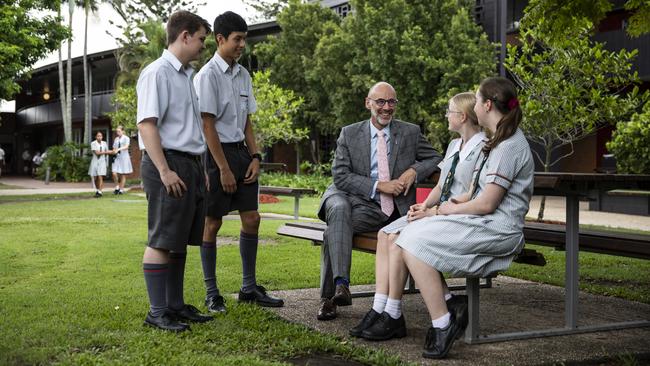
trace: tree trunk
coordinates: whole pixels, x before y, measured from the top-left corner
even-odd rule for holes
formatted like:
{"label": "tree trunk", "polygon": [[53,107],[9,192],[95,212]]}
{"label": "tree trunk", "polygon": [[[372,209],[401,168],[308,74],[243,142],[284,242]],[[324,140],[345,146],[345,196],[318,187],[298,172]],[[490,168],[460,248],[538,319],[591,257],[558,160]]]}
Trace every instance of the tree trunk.
{"label": "tree trunk", "polygon": [[84,134],[83,143],[86,144],[90,142],[92,138],[92,96],[90,83],[91,73],[88,67],[87,54],[88,27],[89,5],[87,0],[84,5],[85,15],[84,42],[83,60],[84,84]]}
{"label": "tree trunk", "polygon": [[[69,142],[72,141],[72,125],[71,117],[72,95],[72,61],[71,52],[72,34],[68,40],[68,56],[66,72],[67,72],[66,89],[66,97],[67,101],[66,106],[66,111],[67,125],[64,125],[64,134],[65,142]],[[69,29],[72,30],[72,19],[75,5],[73,0],[68,0],[69,8]]]}
{"label": "tree trunk", "polygon": [[295,142],[296,156],[296,174],[299,175],[301,174],[300,168],[301,158],[301,150],[300,141],[296,141],[298,142]]}
{"label": "tree trunk", "polygon": [[[63,71],[62,56],[62,52],[63,42],[61,42],[58,52],[59,59],[58,60],[58,65],[59,87],[59,97],[61,109],[61,117],[63,125],[64,131],[69,124],[67,120],[67,113],[66,115],[67,105],[66,92],[64,75]],[[58,16],[61,17],[61,6],[59,3],[58,12]]]}
{"label": "tree trunk", "polygon": [[[551,151],[552,153],[551,146],[547,145],[546,147],[545,145],[545,153],[544,172],[550,172]],[[545,205],[546,200],[546,196],[542,196],[542,197],[538,214],[537,221],[542,221],[544,217]]]}

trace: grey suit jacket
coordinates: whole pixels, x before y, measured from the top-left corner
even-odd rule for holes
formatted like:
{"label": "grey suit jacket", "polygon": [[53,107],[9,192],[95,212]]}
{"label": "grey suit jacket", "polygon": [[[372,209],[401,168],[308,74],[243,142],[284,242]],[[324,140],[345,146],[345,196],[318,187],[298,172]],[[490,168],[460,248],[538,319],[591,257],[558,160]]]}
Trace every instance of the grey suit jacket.
{"label": "grey suit jacket", "polygon": [[[370,202],[374,201],[370,197],[374,182],[370,177],[370,160],[371,152],[369,119],[347,126],[343,128],[338,139],[334,162],[332,167],[333,183],[328,188],[322,197],[319,209],[319,218],[325,220],[322,210],[323,204],[330,196],[341,193],[354,194]],[[438,169],[438,163],[442,160],[442,156],[429,144],[421,133],[419,126],[393,118],[390,127],[391,136],[390,140],[391,146],[389,161],[389,168],[392,179],[396,179],[409,168],[414,168],[417,173],[417,182],[427,178]],[[411,188],[406,196],[401,194],[394,198],[400,215],[404,215],[415,201],[416,197],[415,186]]]}

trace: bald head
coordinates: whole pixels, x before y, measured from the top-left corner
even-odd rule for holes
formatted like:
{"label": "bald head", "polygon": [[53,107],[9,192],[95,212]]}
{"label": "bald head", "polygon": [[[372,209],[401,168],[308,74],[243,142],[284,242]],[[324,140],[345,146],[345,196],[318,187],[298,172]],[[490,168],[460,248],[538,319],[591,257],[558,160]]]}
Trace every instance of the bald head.
{"label": "bald head", "polygon": [[392,98],[396,98],[396,94],[395,90],[389,83],[382,81],[378,82],[371,87],[368,93],[368,97],[371,98],[377,98],[378,93],[379,94],[384,95],[388,94],[392,95]]}
{"label": "bald head", "polygon": [[396,93],[393,87],[389,84],[385,82],[378,82],[370,88],[368,95],[365,102],[366,107],[371,113],[371,120],[373,124],[377,129],[381,129],[387,126],[391,122],[397,103]]}

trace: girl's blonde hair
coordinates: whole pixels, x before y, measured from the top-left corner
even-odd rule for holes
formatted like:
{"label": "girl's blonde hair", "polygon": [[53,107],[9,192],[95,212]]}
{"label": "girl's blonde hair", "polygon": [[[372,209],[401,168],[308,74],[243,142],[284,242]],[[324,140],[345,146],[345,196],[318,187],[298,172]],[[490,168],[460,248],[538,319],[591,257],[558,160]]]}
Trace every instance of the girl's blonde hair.
{"label": "girl's blonde hair", "polygon": [[450,100],[456,105],[459,111],[465,114],[467,119],[474,125],[478,125],[478,120],[476,115],[474,111],[474,106],[476,102],[476,98],[474,93],[470,92],[465,92],[454,95]]}

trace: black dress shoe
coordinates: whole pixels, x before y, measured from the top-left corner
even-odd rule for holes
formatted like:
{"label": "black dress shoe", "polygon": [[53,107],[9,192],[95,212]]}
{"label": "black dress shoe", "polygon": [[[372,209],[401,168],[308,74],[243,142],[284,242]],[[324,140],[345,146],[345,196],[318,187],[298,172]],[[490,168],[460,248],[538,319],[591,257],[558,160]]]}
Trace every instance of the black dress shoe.
{"label": "black dress shoe", "polygon": [[450,299],[446,301],[447,307],[449,312],[454,315],[461,328],[461,330],[458,334],[457,338],[461,338],[468,324],[468,297],[465,295],[453,295]]}
{"label": "black dress shoe", "polygon": [[160,316],[154,317],[149,311],[143,325],[152,327],[167,331],[176,332],[180,332],[190,330],[189,324],[182,323],[175,320],[170,314],[166,313]]}
{"label": "black dress shoe", "polygon": [[223,296],[218,295],[206,298],[205,303],[207,308],[210,313],[225,313],[226,309]]}
{"label": "black dress shoe", "polygon": [[267,294],[266,289],[262,286],[256,285],[252,291],[248,292],[239,291],[239,296],[238,298],[240,302],[248,302],[255,303],[261,306],[266,307],[281,307],[284,305],[284,301],[281,299],[273,297]]}
{"label": "black dress shoe", "polygon": [[363,331],[361,335],[364,339],[376,341],[380,341],[395,338],[401,338],[406,336],[406,329],[404,317],[402,314],[399,319],[393,319],[387,312],[383,312],[375,322],[368,328]]}
{"label": "black dress shoe", "polygon": [[336,286],[335,294],[332,300],[336,306],[347,306],[352,305],[352,299],[350,291],[348,286],[341,284]]}
{"label": "black dress shoe", "polygon": [[450,323],[445,329],[429,327],[425,341],[424,350],[422,356],[426,358],[440,359],[446,357],[453,343],[461,331],[461,328],[453,313],[451,313]]}
{"label": "black dress shoe", "polygon": [[317,316],[317,319],[321,321],[331,320],[335,319],[337,315],[336,310],[337,306],[333,303],[331,299],[321,298],[320,305]]}
{"label": "black dress shoe", "polygon": [[169,309],[170,315],[178,321],[189,322],[202,323],[207,322],[213,320],[213,316],[202,315],[198,309],[192,305],[186,303],[182,308],[177,310],[173,309]]}
{"label": "black dress shoe", "polygon": [[372,309],[366,313],[361,321],[358,325],[348,331],[350,335],[356,337],[361,337],[363,331],[367,329],[375,323],[375,321],[379,318],[381,314]]}

